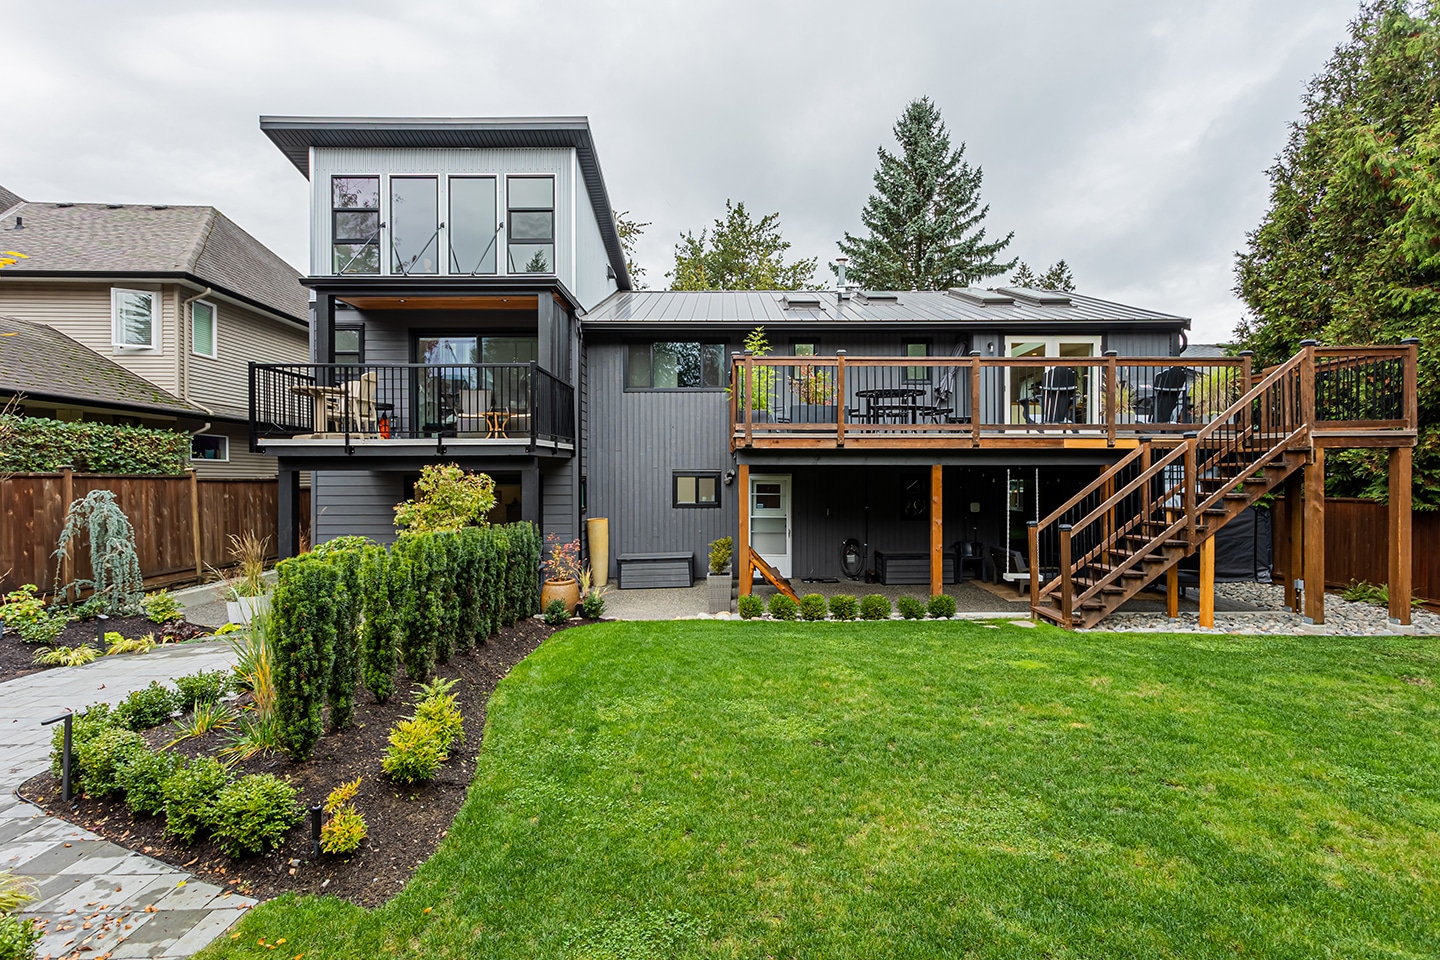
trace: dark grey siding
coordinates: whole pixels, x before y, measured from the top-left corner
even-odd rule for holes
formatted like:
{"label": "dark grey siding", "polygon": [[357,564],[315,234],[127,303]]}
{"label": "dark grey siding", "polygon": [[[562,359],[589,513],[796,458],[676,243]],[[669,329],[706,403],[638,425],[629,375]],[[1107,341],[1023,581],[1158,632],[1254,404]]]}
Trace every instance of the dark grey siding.
{"label": "dark grey siding", "polygon": [[314,526],[314,542],[318,544],[337,536],[348,535],[363,535],[381,543],[393,542],[397,534],[393,524],[394,508],[404,497],[403,475],[399,473],[362,471],[316,471],[312,483]]}
{"label": "dark grey siding", "polygon": [[573,461],[567,461],[552,469],[541,468],[542,505],[542,529],[545,534],[553,533],[565,541],[578,538],[577,513],[572,484],[575,467]]}
{"label": "dark grey siding", "polygon": [[1104,340],[1106,349],[1117,351],[1120,357],[1170,357],[1179,351],[1175,336],[1165,332],[1115,332],[1107,335]]}

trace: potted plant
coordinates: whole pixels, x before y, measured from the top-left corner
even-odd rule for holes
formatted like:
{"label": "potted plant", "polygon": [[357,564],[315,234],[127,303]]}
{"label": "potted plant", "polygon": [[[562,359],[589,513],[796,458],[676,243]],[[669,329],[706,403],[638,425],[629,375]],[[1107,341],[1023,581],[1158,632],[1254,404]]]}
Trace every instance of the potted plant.
{"label": "potted plant", "polygon": [[790,408],[790,420],[795,423],[834,423],[837,417],[836,387],[833,375],[826,369],[808,365],[797,368],[797,376],[791,378],[794,400]]}
{"label": "potted plant", "polygon": [[732,578],[730,567],[733,551],[733,540],[728,536],[711,542],[709,554],[709,573],[707,577],[708,611],[712,614],[731,611]]}
{"label": "potted plant", "polygon": [[[770,410],[776,371],[773,366],[753,366],[748,384],[741,385],[741,401],[748,402],[752,422],[771,422]],[[771,350],[763,326],[757,326],[744,339],[744,348],[756,358],[765,357]]]}
{"label": "potted plant", "polygon": [[542,611],[555,599],[561,599],[572,616],[580,600],[578,580],[581,568],[580,559],[580,543],[578,539],[563,543],[557,535],[551,533],[546,539],[550,557],[541,564],[547,576],[542,587],[540,604]]}
{"label": "potted plant", "polygon": [[267,612],[270,604],[269,585],[264,578],[268,539],[249,532],[243,535],[229,535],[229,554],[235,565],[234,575],[223,579],[221,595],[226,601],[227,617],[230,622],[249,625],[257,614]]}

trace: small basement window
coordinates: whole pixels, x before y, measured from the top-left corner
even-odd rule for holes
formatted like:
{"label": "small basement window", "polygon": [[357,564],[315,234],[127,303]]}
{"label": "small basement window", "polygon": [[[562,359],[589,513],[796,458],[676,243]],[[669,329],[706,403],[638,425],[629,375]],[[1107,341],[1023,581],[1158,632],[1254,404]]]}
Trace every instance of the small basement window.
{"label": "small basement window", "polygon": [[674,478],[674,507],[718,508],[720,504],[720,477],[718,473],[675,473]]}
{"label": "small basement window", "polygon": [[199,434],[192,437],[192,446],[190,458],[193,461],[229,462],[228,438],[224,436]]}

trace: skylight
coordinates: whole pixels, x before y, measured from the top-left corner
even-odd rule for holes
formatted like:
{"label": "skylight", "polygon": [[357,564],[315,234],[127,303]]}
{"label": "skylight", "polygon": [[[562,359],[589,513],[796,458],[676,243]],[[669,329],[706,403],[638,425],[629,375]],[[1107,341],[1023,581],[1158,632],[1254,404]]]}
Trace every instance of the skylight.
{"label": "skylight", "polygon": [[817,293],[793,292],[785,295],[782,299],[783,304],[786,309],[801,308],[815,309],[820,307],[820,299]]}
{"label": "skylight", "polygon": [[979,288],[967,287],[965,288],[950,288],[946,293],[951,297],[981,306],[992,306],[1013,305],[1015,299],[1006,292],[1000,292]]}
{"label": "skylight", "polygon": [[1028,304],[1044,306],[1067,306],[1071,304],[1071,299],[1066,293],[1028,288],[1000,288],[999,292],[1009,295]]}

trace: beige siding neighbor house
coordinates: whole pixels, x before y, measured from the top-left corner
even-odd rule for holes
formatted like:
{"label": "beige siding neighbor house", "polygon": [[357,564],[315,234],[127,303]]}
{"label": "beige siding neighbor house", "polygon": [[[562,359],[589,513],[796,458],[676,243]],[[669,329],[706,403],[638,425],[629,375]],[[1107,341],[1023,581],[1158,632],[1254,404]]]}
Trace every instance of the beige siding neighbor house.
{"label": "beige siding neighbor house", "polygon": [[308,292],[298,283],[299,273],[212,206],[27,202],[0,187],[0,248],[25,255],[0,276],[0,404],[14,397],[28,415],[137,424],[183,430],[192,435],[192,462],[201,478],[264,479],[276,476],[275,459],[249,452],[249,363],[291,363],[308,361]]}

